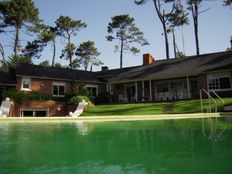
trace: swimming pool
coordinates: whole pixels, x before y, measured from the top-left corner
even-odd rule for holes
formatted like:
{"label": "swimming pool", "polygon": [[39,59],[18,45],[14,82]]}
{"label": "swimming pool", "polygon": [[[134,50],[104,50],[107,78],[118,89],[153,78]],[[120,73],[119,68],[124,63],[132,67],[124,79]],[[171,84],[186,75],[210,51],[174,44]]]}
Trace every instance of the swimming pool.
{"label": "swimming pool", "polygon": [[158,121],[130,121],[108,122],[54,122],[44,123],[6,122],[0,123],[0,174],[11,173],[23,174],[25,173],[36,174],[53,173],[104,174],[122,174],[126,173],[133,174],[155,174],[159,173],[170,174],[208,174],[231,173],[232,151],[232,122],[224,119],[208,118],[204,119],[168,120]]}

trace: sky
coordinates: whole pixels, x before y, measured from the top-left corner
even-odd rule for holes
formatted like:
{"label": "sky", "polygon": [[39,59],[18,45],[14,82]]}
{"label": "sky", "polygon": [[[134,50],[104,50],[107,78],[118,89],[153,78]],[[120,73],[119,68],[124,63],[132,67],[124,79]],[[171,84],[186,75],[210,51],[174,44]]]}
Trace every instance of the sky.
{"label": "sky", "polygon": [[[119,53],[114,51],[115,42],[108,42],[104,37],[108,35],[107,30],[108,23],[111,21],[111,17],[118,15],[127,14],[135,18],[135,24],[144,32],[144,36],[151,45],[140,47],[141,52],[135,55],[125,53],[123,57],[123,67],[142,65],[142,55],[145,53],[150,53],[156,60],[165,59],[166,55],[165,50],[164,37],[162,34],[162,26],[156,14],[152,0],[148,1],[145,5],[139,6],[135,5],[132,0],[54,0],[34,0],[35,5],[39,10],[39,16],[45,24],[48,24],[54,26],[56,20],[60,15],[69,16],[73,19],[79,19],[87,24],[87,28],[79,31],[76,36],[73,37],[72,42],[78,45],[83,42],[89,40],[94,41],[97,48],[101,54],[98,58],[107,66],[111,69],[119,68]],[[204,2],[201,10],[210,9],[200,15],[199,20],[200,53],[203,54],[207,53],[225,51],[230,45],[230,38],[232,35],[232,8],[222,6],[222,0],[216,0],[214,1]],[[189,15],[190,21],[190,25],[183,28],[183,30],[177,28],[177,42],[179,50],[183,52],[182,31],[184,35],[185,53],[188,56],[195,54],[195,45],[193,23],[192,25],[191,15]],[[57,50],[56,62],[59,62],[63,65],[67,65],[68,61],[59,59],[61,51],[65,44],[64,40],[58,37],[57,41],[58,45]],[[52,52],[52,47],[47,46],[43,52],[41,58],[33,60],[35,64],[47,59],[51,62]],[[173,57],[172,38],[170,34],[169,38],[170,46],[170,57]],[[2,42],[6,45],[6,41],[9,41],[10,36],[4,36],[0,35]],[[21,34],[22,43],[26,41],[28,37],[23,34]],[[100,70],[100,66],[93,69],[96,71]]]}

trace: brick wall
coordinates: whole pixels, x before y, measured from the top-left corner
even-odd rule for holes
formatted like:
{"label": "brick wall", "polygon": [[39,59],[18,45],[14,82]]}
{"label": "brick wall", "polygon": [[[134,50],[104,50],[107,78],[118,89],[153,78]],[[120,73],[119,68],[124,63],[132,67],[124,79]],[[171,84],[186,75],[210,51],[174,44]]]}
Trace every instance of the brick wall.
{"label": "brick wall", "polygon": [[14,108],[14,113],[11,114],[11,116],[14,116],[19,117],[20,115],[20,109],[28,109],[33,110],[33,109],[37,110],[42,109],[40,110],[49,109],[49,111],[48,115],[51,116],[66,116],[69,111],[66,111],[66,106],[64,102],[57,101],[53,101],[49,100],[51,101],[28,101],[21,103],[23,104],[15,105]]}
{"label": "brick wall", "polygon": [[[34,92],[42,93],[46,94],[51,95],[53,94],[52,87],[53,82],[65,83],[66,85],[66,93],[69,92],[70,92],[71,88],[70,82],[65,81],[51,80],[41,79],[37,79],[31,78],[31,91]],[[16,88],[20,90],[21,90],[21,87],[22,79],[23,78],[19,77],[17,79],[17,84]]]}

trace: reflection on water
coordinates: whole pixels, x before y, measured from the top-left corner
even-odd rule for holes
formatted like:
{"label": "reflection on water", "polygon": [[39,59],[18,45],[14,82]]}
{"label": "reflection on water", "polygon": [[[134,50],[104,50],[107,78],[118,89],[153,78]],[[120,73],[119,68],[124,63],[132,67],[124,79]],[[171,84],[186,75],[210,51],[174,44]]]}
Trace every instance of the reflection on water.
{"label": "reflection on water", "polygon": [[73,125],[78,129],[78,133],[80,133],[82,135],[87,135],[90,130],[89,131],[88,124],[82,121],[78,121],[71,124]]}
{"label": "reflection on water", "polygon": [[53,123],[0,123],[0,173],[57,173],[100,174],[108,173],[112,174],[135,173],[143,174],[147,173],[151,174],[156,173],[179,174],[184,173],[193,174],[210,173],[214,174],[229,173],[232,159],[232,123],[221,119],[206,118],[208,119],[180,120],[152,121],[116,122],[105,122],[93,123],[89,122]]}

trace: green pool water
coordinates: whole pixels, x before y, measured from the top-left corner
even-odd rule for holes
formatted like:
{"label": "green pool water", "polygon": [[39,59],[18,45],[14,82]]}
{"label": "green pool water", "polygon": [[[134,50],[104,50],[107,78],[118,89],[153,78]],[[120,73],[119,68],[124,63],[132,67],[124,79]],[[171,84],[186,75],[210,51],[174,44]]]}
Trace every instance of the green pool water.
{"label": "green pool water", "polygon": [[142,121],[118,122],[73,122],[63,123],[59,122],[41,123],[14,123],[6,122],[0,123],[0,174],[44,174],[48,173],[61,174],[69,173],[86,174],[185,174],[227,174],[232,173],[232,122],[224,119],[194,119],[191,120]]}

